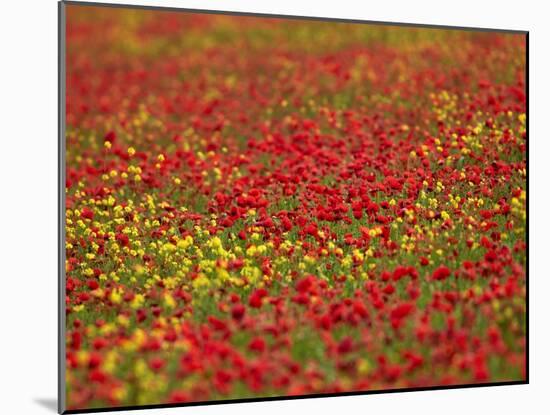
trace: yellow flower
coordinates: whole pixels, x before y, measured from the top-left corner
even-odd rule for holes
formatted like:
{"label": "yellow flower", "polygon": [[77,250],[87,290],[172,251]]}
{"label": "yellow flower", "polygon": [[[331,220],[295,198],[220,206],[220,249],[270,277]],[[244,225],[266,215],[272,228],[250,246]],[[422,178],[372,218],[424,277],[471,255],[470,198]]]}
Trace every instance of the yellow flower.
{"label": "yellow flower", "polygon": [[123,327],[128,327],[129,323],[129,318],[126,316],[122,314],[119,314],[117,317],[117,322]]}
{"label": "yellow flower", "polygon": [[176,250],[176,246],[173,244],[169,242],[167,242],[162,246],[162,250],[166,252],[172,252]]}
{"label": "yellow flower", "polygon": [[359,374],[364,375],[368,374],[370,372],[371,366],[368,360],[362,358],[362,359],[359,360],[357,368],[359,373]]}
{"label": "yellow flower", "polygon": [[123,385],[116,387],[112,392],[113,397],[118,400],[120,401],[124,400],[127,396],[128,393],[126,387]]}
{"label": "yellow flower", "polygon": [[165,293],[163,297],[164,303],[167,308],[171,309],[175,308],[177,304],[176,300],[172,297],[170,293]]}
{"label": "yellow flower", "polygon": [[120,304],[122,300],[122,290],[120,289],[114,289],[111,293],[109,299],[110,297],[110,301],[115,304]]}
{"label": "yellow flower", "polygon": [[183,239],[179,240],[177,243],[177,247],[182,250],[186,250],[188,248],[193,245],[194,242],[192,237],[189,235],[188,235]]}
{"label": "yellow flower", "polygon": [[84,304],[79,304],[81,305],[76,305],[73,307],[73,311],[75,312],[79,312],[84,310],[85,306]]}
{"label": "yellow flower", "polygon": [[130,305],[133,309],[137,309],[141,307],[143,304],[145,300],[144,296],[141,294],[136,294]]}
{"label": "yellow flower", "polygon": [[206,288],[210,286],[210,282],[209,280],[204,273],[201,273],[193,280],[192,285],[195,289]]}
{"label": "yellow flower", "polygon": [[83,365],[87,365],[89,360],[89,352],[84,350],[79,350],[77,353],[76,357],[79,364]]}

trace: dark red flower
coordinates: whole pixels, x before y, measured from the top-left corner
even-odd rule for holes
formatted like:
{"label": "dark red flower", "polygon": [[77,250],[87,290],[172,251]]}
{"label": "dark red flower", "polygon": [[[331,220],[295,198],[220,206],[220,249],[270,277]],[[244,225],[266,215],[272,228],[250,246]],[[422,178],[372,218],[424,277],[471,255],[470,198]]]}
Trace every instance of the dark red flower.
{"label": "dark red flower", "polygon": [[439,267],[433,272],[432,277],[434,280],[438,280],[438,281],[447,279],[451,274],[449,268],[443,265]]}

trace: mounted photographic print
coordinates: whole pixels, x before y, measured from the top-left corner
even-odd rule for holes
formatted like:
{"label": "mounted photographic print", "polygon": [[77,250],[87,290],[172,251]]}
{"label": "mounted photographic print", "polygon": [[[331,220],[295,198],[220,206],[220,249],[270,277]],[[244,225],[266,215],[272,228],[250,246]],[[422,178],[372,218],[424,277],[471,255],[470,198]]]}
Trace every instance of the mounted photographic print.
{"label": "mounted photographic print", "polygon": [[527,363],[527,32],[460,28],[69,2],[60,2],[60,303],[60,413],[331,396],[486,385],[519,384],[528,382]]}

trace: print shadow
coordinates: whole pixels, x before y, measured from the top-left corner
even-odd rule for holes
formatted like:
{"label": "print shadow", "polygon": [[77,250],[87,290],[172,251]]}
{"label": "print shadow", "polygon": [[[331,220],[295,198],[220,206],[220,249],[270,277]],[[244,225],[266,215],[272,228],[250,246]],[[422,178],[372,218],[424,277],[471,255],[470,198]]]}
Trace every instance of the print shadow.
{"label": "print shadow", "polygon": [[57,399],[53,398],[36,398],[34,399],[35,403],[36,403],[49,410],[52,412],[56,413],[57,411]]}

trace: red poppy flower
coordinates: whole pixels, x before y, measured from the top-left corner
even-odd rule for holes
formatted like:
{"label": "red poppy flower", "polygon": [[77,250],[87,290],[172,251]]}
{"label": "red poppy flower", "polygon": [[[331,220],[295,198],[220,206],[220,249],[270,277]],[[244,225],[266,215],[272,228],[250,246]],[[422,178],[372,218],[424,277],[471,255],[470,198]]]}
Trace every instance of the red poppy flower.
{"label": "red poppy flower", "polygon": [[94,216],[94,212],[90,209],[86,207],[84,207],[81,212],[80,215],[81,217],[86,219],[93,220]]}
{"label": "red poppy flower", "polygon": [[444,280],[448,278],[451,274],[449,268],[443,265],[439,267],[433,272],[432,277],[435,280]]}

